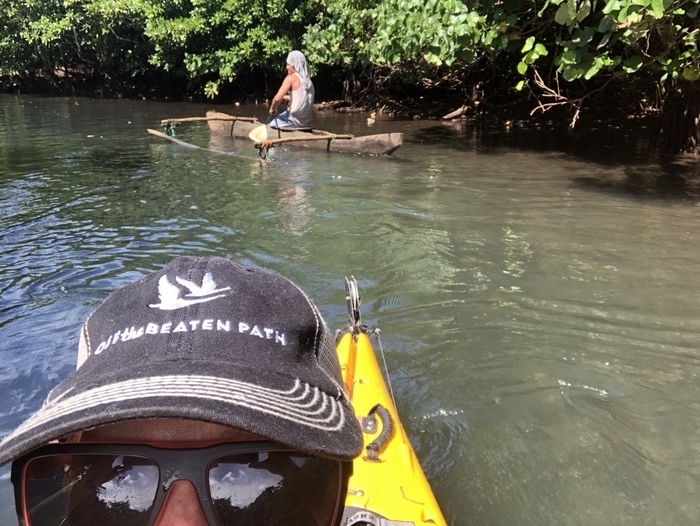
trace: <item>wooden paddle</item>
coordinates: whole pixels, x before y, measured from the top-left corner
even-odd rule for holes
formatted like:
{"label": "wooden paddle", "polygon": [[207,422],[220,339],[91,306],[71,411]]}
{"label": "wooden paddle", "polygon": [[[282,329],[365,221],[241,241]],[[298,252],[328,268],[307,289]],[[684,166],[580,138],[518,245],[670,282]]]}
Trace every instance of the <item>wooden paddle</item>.
{"label": "wooden paddle", "polygon": [[257,144],[259,144],[267,140],[267,126],[273,119],[279,115],[270,114],[268,118],[264,124],[253,129],[249,134],[249,138]]}

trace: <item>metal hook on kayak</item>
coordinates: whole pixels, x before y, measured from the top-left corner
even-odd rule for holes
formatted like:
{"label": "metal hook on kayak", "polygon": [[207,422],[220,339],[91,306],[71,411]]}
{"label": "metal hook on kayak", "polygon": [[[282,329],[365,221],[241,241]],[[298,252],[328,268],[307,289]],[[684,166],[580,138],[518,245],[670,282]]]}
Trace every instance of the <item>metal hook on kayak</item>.
{"label": "metal hook on kayak", "polygon": [[356,280],[353,275],[349,278],[345,278],[346,297],[350,326],[353,336],[365,331],[361,329],[363,328],[360,308],[361,302]]}
{"label": "metal hook on kayak", "polygon": [[370,327],[362,323],[361,308],[361,300],[357,283],[354,277],[345,277],[346,300],[347,304],[349,321],[349,326],[344,332],[349,332],[356,337],[361,333],[367,334],[368,336],[374,334],[379,335],[380,329],[376,327]]}
{"label": "metal hook on kayak", "polygon": [[384,352],[381,342],[380,334],[381,330],[377,327],[370,327],[362,323],[361,310],[361,301],[358,286],[354,276],[349,277],[345,277],[346,298],[349,318],[349,326],[345,329],[337,331],[336,338],[343,333],[351,333],[356,341],[360,333],[368,336],[375,335],[379,344],[379,351],[383,361],[386,375],[386,381],[389,392],[395,407],[396,407],[393,390]]}

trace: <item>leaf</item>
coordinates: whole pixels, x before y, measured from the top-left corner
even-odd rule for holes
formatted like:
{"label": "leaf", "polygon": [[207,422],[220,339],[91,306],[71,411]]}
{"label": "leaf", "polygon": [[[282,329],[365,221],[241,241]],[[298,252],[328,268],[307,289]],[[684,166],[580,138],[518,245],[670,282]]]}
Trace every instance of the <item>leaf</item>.
{"label": "leaf", "polygon": [[[469,21],[471,25],[475,25],[479,23],[480,19],[478,12],[474,11],[470,11],[468,15],[468,21]],[[512,23],[514,24],[515,22],[514,20]],[[511,22],[507,23],[511,24]]]}
{"label": "leaf", "polygon": [[578,12],[576,16],[576,20],[579,22],[583,21],[586,17],[588,17],[591,12],[591,6],[589,2],[585,2],[582,6],[580,10]]}
{"label": "leaf", "polygon": [[561,4],[555,15],[555,22],[561,25],[567,25],[571,20],[568,4]]}
{"label": "leaf", "polygon": [[523,88],[525,84],[525,82],[523,79],[516,84],[515,89],[517,91],[522,91]]}
{"label": "leaf", "polygon": [[570,81],[576,80],[580,75],[580,71],[578,68],[574,67],[567,67],[563,70],[562,74],[565,80]]}
{"label": "leaf", "polygon": [[603,48],[607,44],[611,37],[612,37],[613,33],[609,32],[604,35],[601,39],[601,40],[597,46],[597,50]]}
{"label": "leaf", "polygon": [[613,25],[613,21],[608,17],[603,17],[600,22],[598,26],[597,31],[601,33],[607,33],[611,29]]}
{"label": "leaf", "polygon": [[568,65],[572,65],[578,62],[579,57],[577,52],[573,50],[567,50],[560,57],[562,64]]}
{"label": "leaf", "polygon": [[626,5],[622,7],[622,8],[619,12],[616,17],[617,22],[622,25],[626,24],[628,20],[628,5]]}
{"label": "leaf", "polygon": [[535,37],[531,36],[527,38],[527,39],[520,52],[524,54],[530,51],[532,49],[535,42]]}
{"label": "leaf", "polygon": [[638,56],[634,56],[625,61],[623,65],[623,70],[627,73],[633,73],[639,70],[643,63],[642,58]]}
{"label": "leaf", "polygon": [[663,0],[651,0],[651,7],[653,16],[657,19],[663,18],[664,12],[664,4]]}
{"label": "leaf", "polygon": [[687,67],[683,69],[681,76],[684,80],[688,81],[693,82],[700,80],[700,72],[697,68]]}
{"label": "leaf", "polygon": [[603,10],[604,15],[605,14],[609,14],[620,9],[620,4],[619,0],[612,0],[607,2]]}
{"label": "leaf", "polygon": [[593,64],[584,75],[584,79],[589,80],[595,75],[599,72],[602,67],[602,61],[596,59]]}
{"label": "leaf", "polygon": [[457,58],[463,61],[468,63],[474,61],[476,58],[476,52],[469,48],[464,48],[457,51]]}
{"label": "leaf", "polygon": [[524,75],[526,72],[528,68],[527,64],[526,64],[523,62],[519,62],[517,66],[517,71],[522,75]]}
{"label": "leaf", "polygon": [[425,60],[430,64],[438,66],[442,65],[442,61],[438,55],[431,53],[426,53],[424,56]]}
{"label": "leaf", "polygon": [[542,44],[541,43],[537,43],[534,49],[535,52],[540,56],[546,56],[548,55],[548,51],[546,47]]}
{"label": "leaf", "polygon": [[590,43],[593,37],[594,31],[590,27],[586,27],[582,30],[576,30],[572,38],[572,42],[576,44],[577,46],[582,47]]}
{"label": "leaf", "polygon": [[204,90],[205,94],[207,98],[211,98],[212,99],[218,95],[218,90],[219,84],[216,82],[210,81],[205,85]]}

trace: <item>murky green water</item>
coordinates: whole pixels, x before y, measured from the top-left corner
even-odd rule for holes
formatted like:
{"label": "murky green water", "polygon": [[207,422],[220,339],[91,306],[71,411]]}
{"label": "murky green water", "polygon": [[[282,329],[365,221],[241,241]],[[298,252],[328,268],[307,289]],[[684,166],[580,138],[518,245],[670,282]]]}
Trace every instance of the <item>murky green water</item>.
{"label": "murky green water", "polygon": [[[345,324],[343,276],[354,274],[361,287],[366,322],[382,328],[382,342],[403,421],[450,525],[697,524],[700,520],[700,458],[697,438],[700,427],[700,304],[698,206],[692,185],[679,185],[689,169],[670,166],[642,153],[639,143],[620,134],[583,141],[567,135],[518,130],[478,133],[468,127],[430,122],[378,122],[368,129],[365,115],[320,115],[321,126],[339,132],[405,131],[406,143],[390,158],[369,158],[281,148],[262,163],[248,141],[233,143],[210,139],[206,125],[181,126],[178,138],[232,152],[228,155],[182,148],[146,134],[163,118],[204,115],[207,106],[0,96],[0,435],[4,435],[40,404],[47,392],[73,369],[81,320],[111,291],[181,254],[221,255],[274,269],[299,283],[315,300],[332,328]],[[0,479],[0,524],[14,524],[9,476],[5,468]],[[239,112],[264,115],[263,107],[247,107]]]}

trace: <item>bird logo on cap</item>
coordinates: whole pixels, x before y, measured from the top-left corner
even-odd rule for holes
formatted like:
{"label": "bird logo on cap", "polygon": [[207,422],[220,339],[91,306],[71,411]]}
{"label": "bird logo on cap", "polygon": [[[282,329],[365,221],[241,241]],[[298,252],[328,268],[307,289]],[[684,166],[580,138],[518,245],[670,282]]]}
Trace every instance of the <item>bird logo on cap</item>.
{"label": "bird logo on cap", "polygon": [[218,288],[213,279],[211,272],[207,272],[204,276],[200,286],[193,282],[176,276],[175,281],[190,292],[183,297],[181,296],[182,290],[177,286],[171,283],[168,279],[167,275],[163,275],[160,279],[158,285],[158,290],[160,303],[150,304],[149,308],[156,308],[162,310],[174,310],[195,304],[207,302],[227,295],[221,293],[230,289],[230,287]]}

